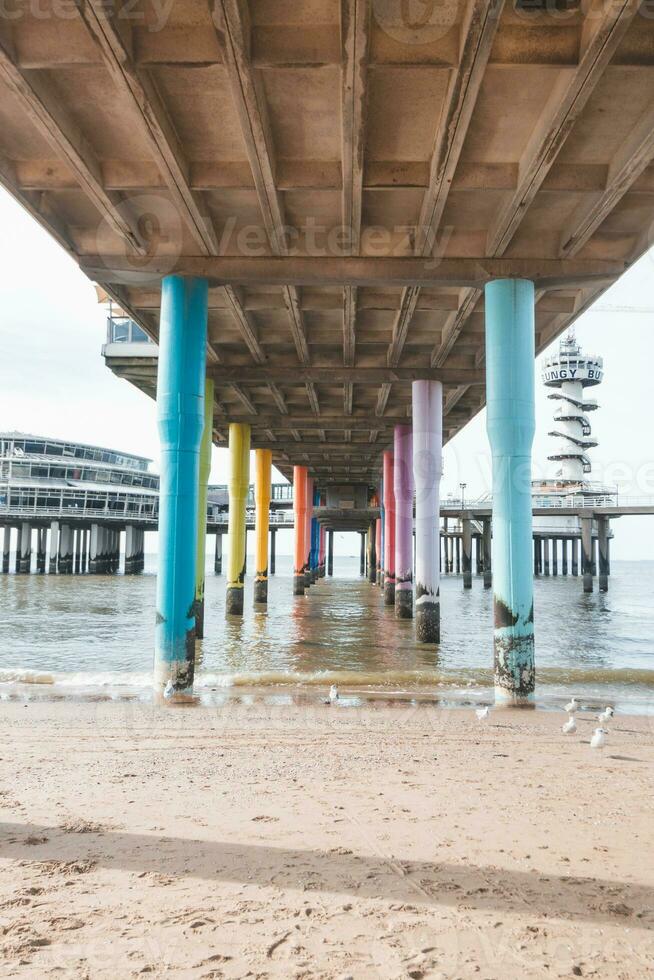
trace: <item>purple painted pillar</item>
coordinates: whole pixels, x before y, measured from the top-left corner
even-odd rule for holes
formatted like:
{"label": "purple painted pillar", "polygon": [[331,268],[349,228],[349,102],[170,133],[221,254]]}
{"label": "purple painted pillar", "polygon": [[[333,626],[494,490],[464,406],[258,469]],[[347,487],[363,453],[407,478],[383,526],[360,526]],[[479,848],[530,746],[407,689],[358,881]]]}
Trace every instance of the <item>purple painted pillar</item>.
{"label": "purple painted pillar", "polygon": [[409,619],[413,617],[413,577],[412,573],[413,515],[413,466],[412,431],[409,425],[396,425],[394,432],[394,483],[396,524],[395,545],[395,611],[398,618]]}
{"label": "purple painted pillar", "polygon": [[440,482],[442,474],[442,415],[443,391],[441,382],[419,380],[412,383],[413,420],[413,468],[416,491],[415,515],[416,535],[416,635],[419,642],[436,643],[440,642],[440,584],[439,561],[440,517]]}

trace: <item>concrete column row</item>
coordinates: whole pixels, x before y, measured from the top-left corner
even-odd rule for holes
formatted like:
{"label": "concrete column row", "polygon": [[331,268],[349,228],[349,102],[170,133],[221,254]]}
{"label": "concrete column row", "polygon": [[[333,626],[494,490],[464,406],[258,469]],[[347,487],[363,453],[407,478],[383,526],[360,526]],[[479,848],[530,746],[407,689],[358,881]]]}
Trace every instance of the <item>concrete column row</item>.
{"label": "concrete column row", "polygon": [[[601,516],[597,519],[597,536],[593,535],[593,517],[581,518],[581,533],[579,537],[563,537],[540,534],[534,536],[534,572],[535,576],[556,577],[560,571],[563,576],[571,575],[576,578],[581,570],[584,591],[590,594],[593,590],[593,578],[598,576],[599,591],[608,591],[608,581],[610,573],[610,523],[608,517]],[[559,566],[559,555],[562,561]]]}

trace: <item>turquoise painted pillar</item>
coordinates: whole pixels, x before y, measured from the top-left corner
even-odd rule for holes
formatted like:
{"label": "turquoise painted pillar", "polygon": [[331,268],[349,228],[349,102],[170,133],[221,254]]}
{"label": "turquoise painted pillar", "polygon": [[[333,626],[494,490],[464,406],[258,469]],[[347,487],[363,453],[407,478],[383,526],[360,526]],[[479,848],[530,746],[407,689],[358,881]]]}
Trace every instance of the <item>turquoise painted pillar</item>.
{"label": "turquoise painted pillar", "polygon": [[486,331],[487,425],[493,460],[493,529],[492,552],[494,596],[495,658],[494,666],[496,699],[501,702],[523,703],[532,699],[535,686],[532,559],[531,452],[535,426],[534,387],[534,284],[525,280],[498,280],[487,284],[485,291]]}
{"label": "turquoise painted pillar", "polygon": [[208,288],[206,280],[172,275],[163,279],[159,344],[157,396],[157,412],[161,446],[159,516],[159,550],[157,583],[154,679],[155,692],[168,696],[192,692],[195,652],[195,575],[197,540],[200,450],[204,421]]}
{"label": "turquoise painted pillar", "polygon": [[[310,560],[310,570],[312,583],[316,583],[318,576],[319,555],[320,537],[320,526],[316,517],[314,515],[311,520],[311,537]],[[320,494],[314,485],[313,500],[313,504],[314,508],[320,505]]]}

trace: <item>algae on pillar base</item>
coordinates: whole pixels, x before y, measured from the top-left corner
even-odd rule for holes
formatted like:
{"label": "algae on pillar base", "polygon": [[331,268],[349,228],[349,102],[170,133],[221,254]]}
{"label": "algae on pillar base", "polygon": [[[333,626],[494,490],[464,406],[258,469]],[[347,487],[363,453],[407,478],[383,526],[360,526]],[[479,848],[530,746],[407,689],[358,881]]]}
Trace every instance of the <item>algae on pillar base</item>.
{"label": "algae on pillar base", "polygon": [[534,373],[535,340],[534,321],[534,284],[525,280],[496,280],[485,286],[487,407],[487,429],[493,457],[493,538],[495,689],[497,701],[518,704],[532,701],[535,687],[534,619],[533,615],[531,455],[535,424]]}
{"label": "algae on pillar base", "polygon": [[251,436],[250,424],[245,423],[232,423],[229,427],[230,476],[229,481],[229,521],[228,525],[229,543],[229,555],[227,577],[226,614],[239,616],[243,615],[246,554],[246,512],[249,487],[249,463]]}

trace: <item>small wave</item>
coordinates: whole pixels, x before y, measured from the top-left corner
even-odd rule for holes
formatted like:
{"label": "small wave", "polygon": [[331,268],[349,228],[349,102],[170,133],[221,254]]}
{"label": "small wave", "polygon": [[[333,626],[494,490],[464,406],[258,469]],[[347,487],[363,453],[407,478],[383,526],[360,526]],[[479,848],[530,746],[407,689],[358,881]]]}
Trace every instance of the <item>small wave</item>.
{"label": "small wave", "polygon": [[[491,669],[465,668],[448,670],[423,668],[406,670],[366,671],[351,669],[328,669],[316,671],[297,671],[290,669],[226,672],[197,670],[194,686],[200,691],[213,689],[291,687],[318,687],[336,684],[346,688],[410,690],[438,687],[493,687],[493,673]],[[85,671],[81,672],[43,671],[15,667],[0,669],[0,685],[43,685],[69,689],[115,689],[148,690],[152,683],[152,674],[146,671]],[[537,684],[539,689],[562,686],[568,689],[581,686],[654,688],[654,670],[633,668],[585,668],[541,667],[537,669]]]}
{"label": "small wave", "polygon": [[4,683],[9,684],[13,683],[43,685],[54,685],[56,682],[54,673],[44,672],[17,668],[15,669],[0,669],[0,683]]}

